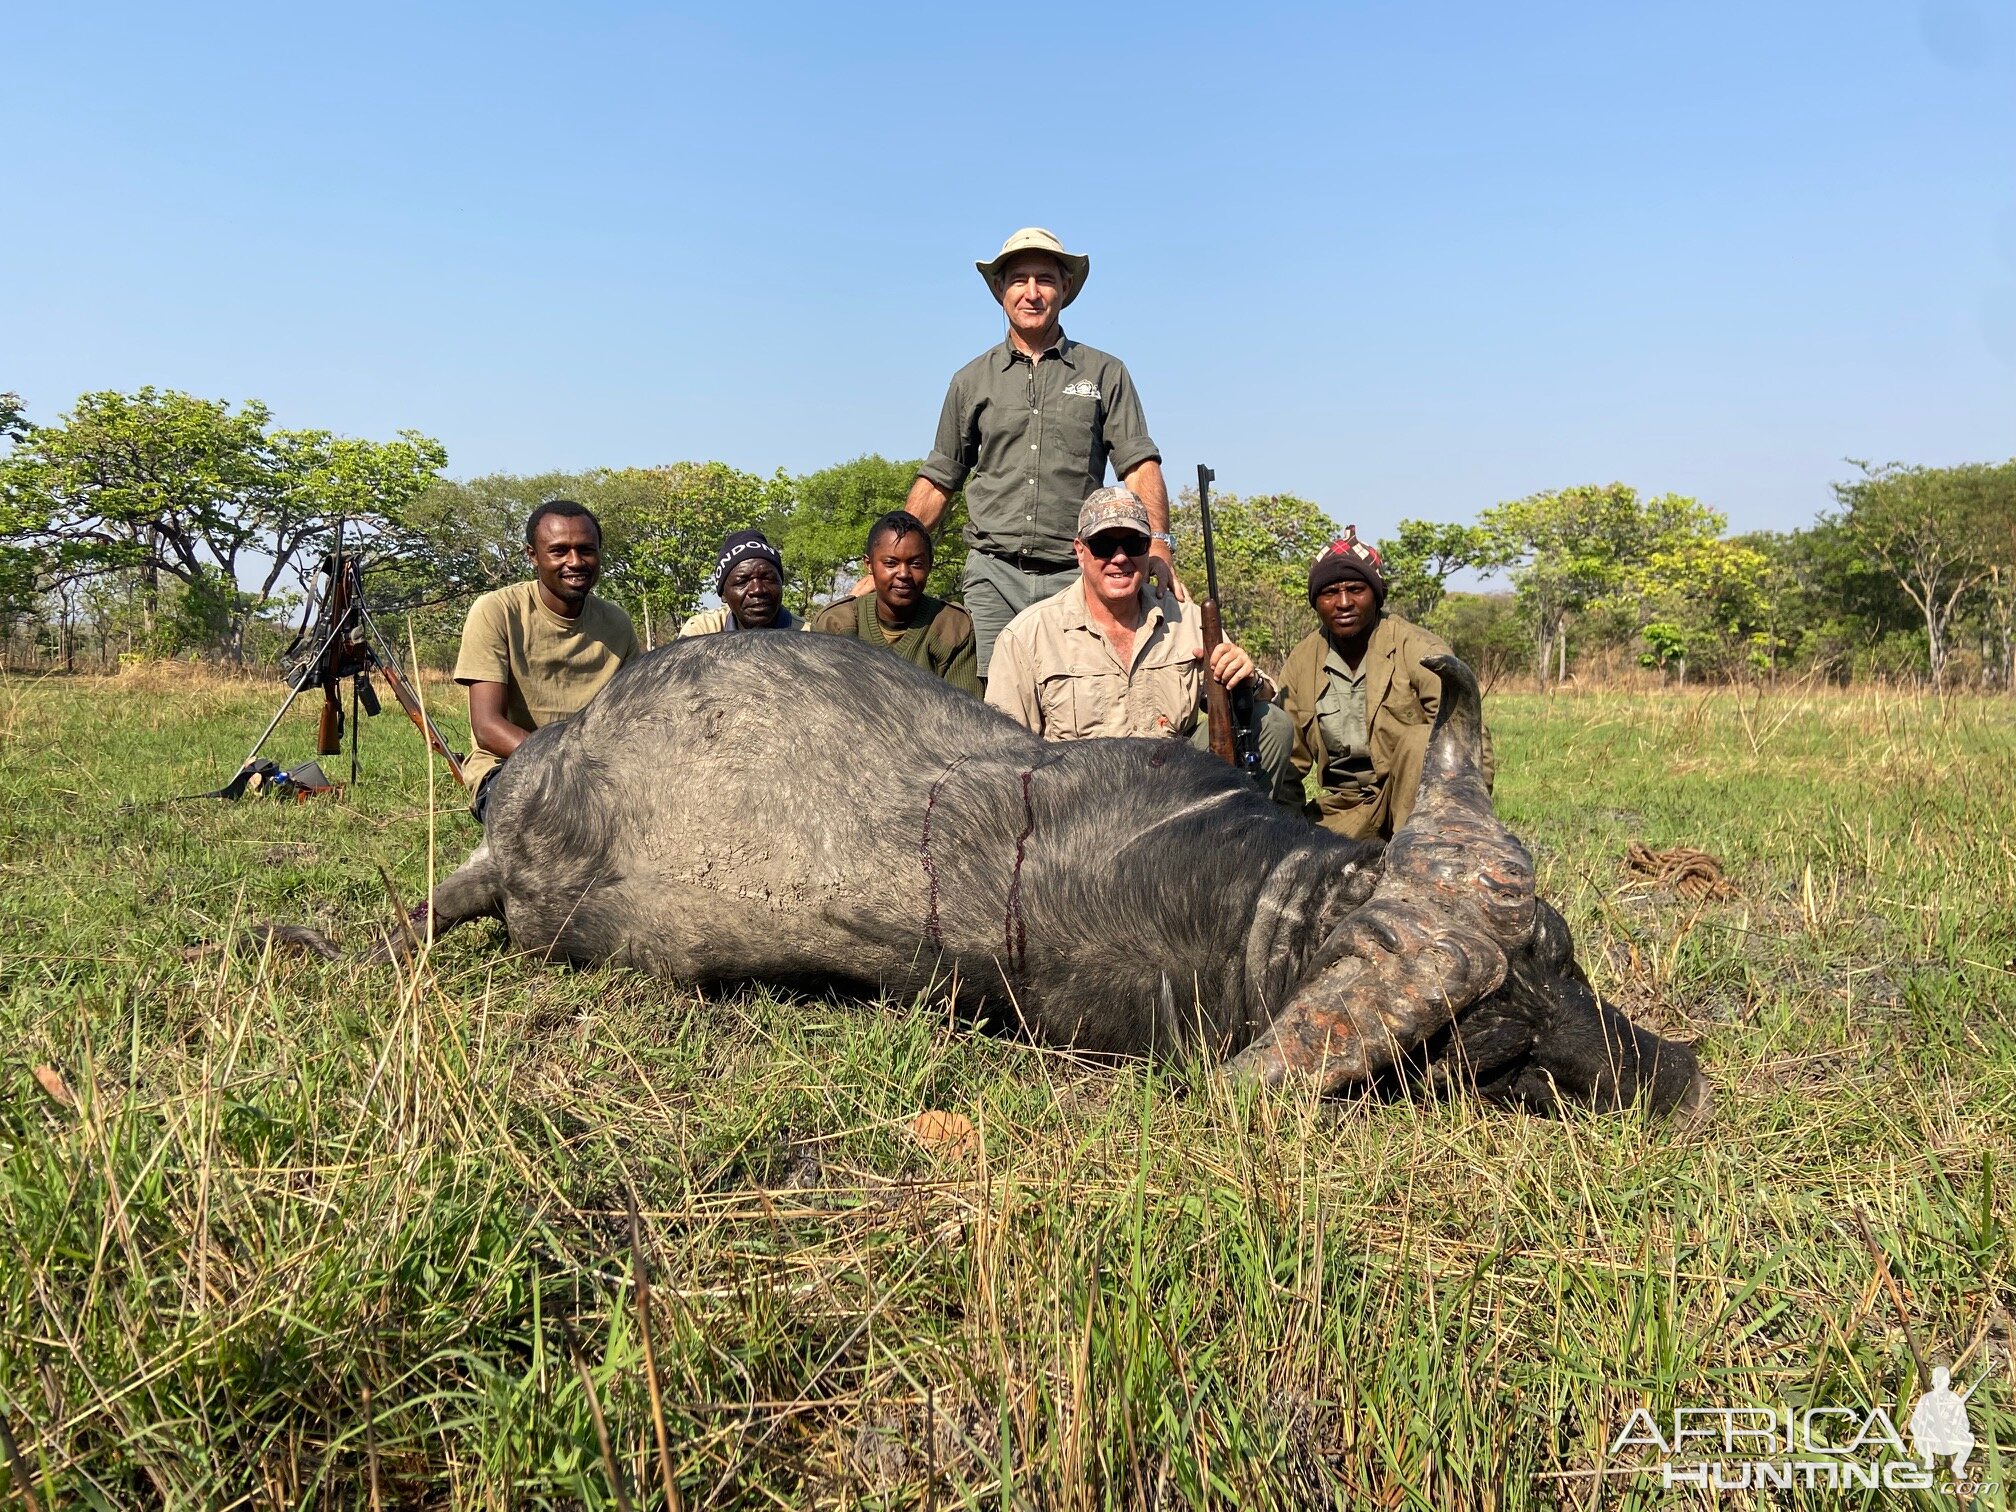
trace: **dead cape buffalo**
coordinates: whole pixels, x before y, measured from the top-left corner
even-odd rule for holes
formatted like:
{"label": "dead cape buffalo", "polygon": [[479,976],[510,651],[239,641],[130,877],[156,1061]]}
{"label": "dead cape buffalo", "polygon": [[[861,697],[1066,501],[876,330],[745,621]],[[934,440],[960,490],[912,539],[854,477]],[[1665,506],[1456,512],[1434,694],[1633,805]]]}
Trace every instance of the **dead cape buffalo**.
{"label": "dead cape buffalo", "polygon": [[1230,768],[1177,742],[1127,739],[1051,745],[904,661],[835,636],[744,633],[679,641],[628,664],[577,717],[529,737],[495,780],[483,843],[430,899],[437,934],[476,917],[502,917],[516,947],[577,962],[615,961],[689,984],[747,980],[903,994],[950,985],[965,1006],[1014,1018],[1045,1041],[1122,1054],[1201,1047],[1267,1083],[1307,1079],[1326,1091],[1429,1062],[1494,1099],[1545,1110],[1560,1100],[1665,1111],[1705,1094],[1693,1051],[1638,1028],[1597,998],[1575,961],[1562,916],[1536,897],[1528,852],[1496,818],[1479,773],[1480,695],[1463,662],[1438,659],[1444,693],[1414,814],[1385,847],[1338,838],[1273,805]]}

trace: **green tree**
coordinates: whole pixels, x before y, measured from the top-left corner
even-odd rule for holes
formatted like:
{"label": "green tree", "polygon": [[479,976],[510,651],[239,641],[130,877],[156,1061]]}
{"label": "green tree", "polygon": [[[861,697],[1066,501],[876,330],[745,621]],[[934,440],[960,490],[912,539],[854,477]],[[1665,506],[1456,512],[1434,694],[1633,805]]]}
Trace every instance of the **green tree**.
{"label": "green tree", "polygon": [[1738,538],[1770,559],[1769,632],[1777,648],[1777,668],[1804,665],[1845,683],[1886,639],[1910,634],[1918,619],[1916,608],[1887,573],[1862,550],[1836,519],[1823,519],[1809,528],[1781,533],[1759,532]]}
{"label": "green tree", "polygon": [[246,620],[267,607],[301,550],[347,516],[365,533],[391,527],[447,460],[439,443],[411,431],[386,444],[339,438],[324,430],[274,430],[265,406],[250,400],[233,412],[228,403],[145,387],[134,394],[88,393],[54,426],[28,428],[0,465],[0,531],[16,560],[31,560],[39,589],[128,568],[138,573],[147,632],[162,633],[163,582],[181,585],[174,607],[196,621],[184,631],[236,653]]}
{"label": "green tree", "polygon": [[[1258,658],[1278,661],[1315,623],[1306,601],[1307,568],[1317,554],[1339,531],[1318,505],[1289,493],[1243,497],[1213,492],[1211,509],[1221,613],[1226,636]],[[1205,598],[1206,578],[1200,515],[1195,487],[1185,487],[1171,509],[1177,571],[1194,599]]]}
{"label": "green tree", "polygon": [[[40,523],[41,516],[30,512],[26,503],[12,500],[0,481],[0,621],[30,611],[38,594],[36,554],[16,543],[16,537],[25,533],[31,521]],[[33,428],[25,417],[25,408],[18,393],[0,393],[0,441],[10,446],[27,436]]]}
{"label": "green tree", "polygon": [[1555,489],[1486,509],[1479,522],[1491,538],[1490,561],[1511,567],[1517,598],[1534,638],[1536,668],[1543,691],[1550,675],[1565,676],[1570,617],[1609,602],[1630,590],[1633,572],[1660,552],[1681,549],[1687,541],[1720,535],[1723,519],[1693,499],[1671,494],[1641,500],[1636,490],[1620,483]]}
{"label": "green tree", "polygon": [[1768,667],[1775,652],[1771,629],[1771,594],[1774,584],[1772,559],[1755,547],[1704,532],[1662,542],[1628,572],[1628,590],[1637,602],[1639,632],[1649,649],[1643,659],[1650,665],[1673,667],[1684,684],[1690,660],[1703,670],[1732,675],[1751,665],[1754,654],[1760,671]]}
{"label": "green tree", "polygon": [[2002,465],[1972,464],[1946,468],[1908,467],[1894,463],[1877,466],[1850,459],[1863,476],[1833,485],[1842,510],[1837,519],[1850,538],[1880,564],[1916,608],[1922,620],[1929,675],[1935,688],[1944,682],[1955,618],[1972,592],[1996,581],[1998,567],[2016,566],[1997,559],[2000,530],[2016,507],[2016,460]]}
{"label": "green tree", "polygon": [[1425,627],[1437,634],[1473,669],[1486,693],[1504,678],[1529,669],[1534,650],[1527,629],[1521,618],[1514,595],[1507,593],[1484,594],[1453,592],[1445,594],[1425,622]]}
{"label": "green tree", "polygon": [[1448,578],[1460,569],[1495,566],[1495,543],[1489,531],[1475,525],[1448,524],[1403,518],[1394,537],[1378,541],[1389,589],[1388,602],[1395,612],[1417,623],[1424,623],[1444,597]]}

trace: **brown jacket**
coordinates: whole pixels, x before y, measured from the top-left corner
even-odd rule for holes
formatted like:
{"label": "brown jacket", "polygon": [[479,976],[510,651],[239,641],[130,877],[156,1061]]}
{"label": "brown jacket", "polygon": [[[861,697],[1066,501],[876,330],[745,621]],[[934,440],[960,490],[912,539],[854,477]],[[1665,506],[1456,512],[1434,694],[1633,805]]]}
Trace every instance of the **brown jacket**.
{"label": "brown jacket", "polygon": [[[1373,791],[1350,804],[1338,790],[1325,788],[1307,812],[1326,828],[1361,836],[1377,833],[1389,836],[1411,813],[1428,735],[1439,707],[1440,679],[1421,663],[1428,657],[1451,654],[1443,640],[1395,615],[1384,612],[1372,632],[1364,662],[1369,753],[1373,770]],[[1324,690],[1329,641],[1320,628],[1300,641],[1288,656],[1281,682],[1282,703],[1295,724],[1294,766],[1301,774],[1326,772],[1330,761],[1317,719],[1317,703]],[[1495,770],[1488,730],[1484,736],[1483,772],[1488,788]]]}

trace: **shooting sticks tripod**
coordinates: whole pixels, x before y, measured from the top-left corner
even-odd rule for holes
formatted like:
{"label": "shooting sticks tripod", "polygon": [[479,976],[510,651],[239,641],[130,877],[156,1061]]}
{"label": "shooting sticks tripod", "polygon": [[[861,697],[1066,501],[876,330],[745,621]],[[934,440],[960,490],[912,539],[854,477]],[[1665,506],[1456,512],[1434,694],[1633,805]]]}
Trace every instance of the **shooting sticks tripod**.
{"label": "shooting sticks tripod", "polygon": [[[442,757],[458,784],[462,779],[461,758],[451,750],[413,688],[398,670],[399,664],[373,617],[364,593],[360,560],[345,550],[340,522],[331,549],[311,582],[310,599],[299,634],[280,659],[288,687],[287,696],[251,748],[231,782],[208,796],[238,799],[250,784],[258,754],[298,696],[318,683],[324,692],[318,728],[317,755],[340,755],[346,721],[340,685],[346,677],[351,683],[350,737],[351,783],[357,782],[361,717],[378,715],[382,706],[369,678],[374,671],[383,677],[406,715],[423,734],[430,750]],[[315,784],[299,784],[300,792],[312,791]]]}

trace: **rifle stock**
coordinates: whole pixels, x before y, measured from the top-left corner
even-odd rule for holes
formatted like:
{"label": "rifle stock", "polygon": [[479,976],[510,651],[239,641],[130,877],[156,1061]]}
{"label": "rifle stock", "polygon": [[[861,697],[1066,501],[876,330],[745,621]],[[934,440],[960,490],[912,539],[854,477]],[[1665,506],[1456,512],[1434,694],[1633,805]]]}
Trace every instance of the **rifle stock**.
{"label": "rifle stock", "polygon": [[405,713],[423,735],[429,748],[445,761],[455,781],[459,784],[464,782],[461,759],[449,747],[426,713],[417,693],[390,663],[380,657],[378,667]]}
{"label": "rifle stock", "polygon": [[324,701],[319,713],[317,755],[335,755],[341,752],[344,727],[344,716],[336,680],[332,677],[323,680]]}
{"label": "rifle stock", "polygon": [[1218,646],[1224,641],[1215,570],[1215,550],[1209,510],[1209,490],[1216,473],[1201,463],[1198,467],[1198,497],[1206,567],[1206,596],[1201,606],[1201,622],[1205,661],[1205,681],[1209,747],[1211,754],[1235,767],[1239,765],[1230,692],[1211,673],[1211,660]]}
{"label": "rifle stock", "polygon": [[1206,695],[1209,747],[1211,754],[1232,765],[1238,765],[1230,693],[1210,672],[1210,660],[1217,647],[1223,642],[1222,621],[1218,604],[1214,595],[1203,602],[1201,617],[1206,667]]}

